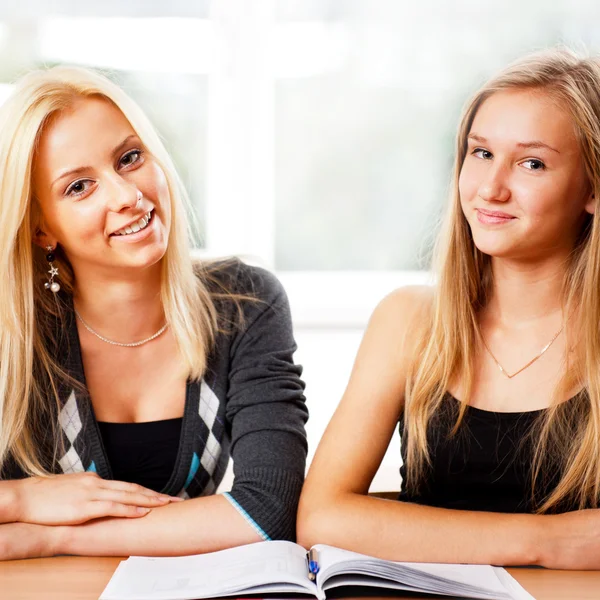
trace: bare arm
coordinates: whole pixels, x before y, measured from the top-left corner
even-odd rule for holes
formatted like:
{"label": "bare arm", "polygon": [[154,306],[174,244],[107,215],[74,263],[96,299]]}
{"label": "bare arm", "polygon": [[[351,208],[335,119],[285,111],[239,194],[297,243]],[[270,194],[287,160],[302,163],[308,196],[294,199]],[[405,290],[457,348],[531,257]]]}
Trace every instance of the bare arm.
{"label": "bare arm", "polygon": [[192,499],[152,510],[148,515],[140,519],[130,520],[111,518],[94,521],[78,526],[57,528],[53,545],[54,552],[60,554],[120,556],[129,555],[168,556],[203,553],[263,540],[223,495]]}
{"label": "bare arm", "polygon": [[167,556],[202,553],[260,541],[260,537],[254,530],[222,495],[189,500],[155,509],[141,519],[106,518],[72,526],[49,526],[17,522],[0,525],[0,561],[28,558],[53,556],[59,554],[98,556],[158,555]]}
{"label": "bare arm", "polygon": [[146,516],[139,519],[105,518],[73,526],[48,526],[17,522],[0,525],[0,560],[4,560],[50,556],[61,554],[100,556],[157,555],[162,556],[192,554],[219,550],[229,547],[261,541],[260,537],[231,504],[221,495],[185,501],[154,509]]}
{"label": "bare arm", "polygon": [[307,547],[319,542],[395,560],[442,562],[462,562],[509,565],[539,562],[541,523],[552,517],[500,514],[442,509],[374,498],[367,496],[369,485],[381,461],[396,427],[403,403],[407,361],[414,346],[414,337],[407,326],[420,320],[429,303],[428,292],[421,289],[404,289],[386,298],[375,311],[361,345],[346,392],[321,441],[302,493],[298,518],[298,540]]}
{"label": "bare arm", "polygon": [[0,524],[13,522],[17,520],[17,495],[14,481],[0,481]]}

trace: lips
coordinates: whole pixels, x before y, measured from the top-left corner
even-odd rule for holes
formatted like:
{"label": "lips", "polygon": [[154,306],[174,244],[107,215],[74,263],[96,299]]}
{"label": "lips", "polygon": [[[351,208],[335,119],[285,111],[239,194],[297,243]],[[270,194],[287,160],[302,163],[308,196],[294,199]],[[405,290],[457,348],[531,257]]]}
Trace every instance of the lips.
{"label": "lips", "polygon": [[476,209],[478,212],[490,217],[504,218],[507,219],[515,218],[514,216],[507,213],[505,213],[501,211],[491,211],[483,209]]}
{"label": "lips", "polygon": [[508,223],[517,218],[501,211],[489,211],[481,209],[476,209],[477,219],[481,224],[486,225],[500,225]]}

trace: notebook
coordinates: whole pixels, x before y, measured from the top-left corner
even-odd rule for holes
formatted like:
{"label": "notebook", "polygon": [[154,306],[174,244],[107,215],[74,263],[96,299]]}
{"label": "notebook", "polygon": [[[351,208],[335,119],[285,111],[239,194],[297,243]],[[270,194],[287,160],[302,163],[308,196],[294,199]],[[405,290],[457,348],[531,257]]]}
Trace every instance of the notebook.
{"label": "notebook", "polygon": [[504,568],[485,565],[418,563],[388,561],[324,545],[313,546],[310,556],[316,564],[310,564],[308,554],[302,546],[286,541],[268,541],[202,555],[175,557],[133,557],[121,562],[102,594],[99,600],[187,600],[228,596],[278,594],[288,593],[309,595],[324,600],[329,590],[346,586],[370,587],[469,598],[496,600],[534,600]]}

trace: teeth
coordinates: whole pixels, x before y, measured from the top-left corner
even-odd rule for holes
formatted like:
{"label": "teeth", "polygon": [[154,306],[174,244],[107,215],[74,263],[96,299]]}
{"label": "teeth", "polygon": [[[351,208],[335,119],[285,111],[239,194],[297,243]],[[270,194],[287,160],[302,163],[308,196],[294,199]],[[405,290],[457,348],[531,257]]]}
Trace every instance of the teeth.
{"label": "teeth", "polygon": [[129,226],[115,232],[115,235],[126,235],[137,232],[145,228],[148,224],[151,218],[151,211],[145,215],[138,221]]}

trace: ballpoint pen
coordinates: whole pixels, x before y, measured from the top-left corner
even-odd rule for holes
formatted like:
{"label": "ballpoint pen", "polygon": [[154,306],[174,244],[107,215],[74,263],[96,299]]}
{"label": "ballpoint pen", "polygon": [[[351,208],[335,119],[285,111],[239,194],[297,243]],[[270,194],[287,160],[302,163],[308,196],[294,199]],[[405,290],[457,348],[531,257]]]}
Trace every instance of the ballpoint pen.
{"label": "ballpoint pen", "polygon": [[308,570],[308,575],[310,580],[313,581],[316,579],[316,576],[319,571],[318,556],[317,551],[312,547],[307,554]]}

